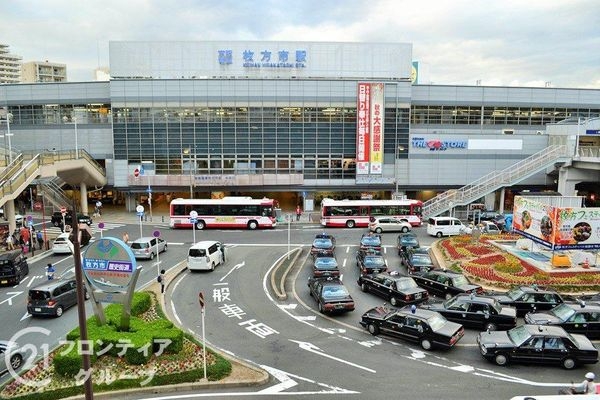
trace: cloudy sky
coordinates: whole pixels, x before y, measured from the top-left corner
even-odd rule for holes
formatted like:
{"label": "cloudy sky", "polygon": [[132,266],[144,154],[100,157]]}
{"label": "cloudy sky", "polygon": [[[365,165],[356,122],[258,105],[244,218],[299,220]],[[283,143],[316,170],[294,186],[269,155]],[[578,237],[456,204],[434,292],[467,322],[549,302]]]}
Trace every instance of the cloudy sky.
{"label": "cloudy sky", "polygon": [[229,40],[392,42],[413,43],[413,59],[421,63],[420,83],[475,85],[478,80],[483,85],[571,87],[580,88],[600,88],[600,1],[596,0],[437,0],[406,1],[402,0],[253,0],[186,0],[174,1],[114,0],[93,1],[53,0],[44,2],[13,0],[3,0],[0,15],[0,43],[8,44],[12,53],[21,55],[24,61],[49,61],[67,64],[69,81],[92,81],[95,67],[108,65],[108,41],[131,40],[180,41]]}

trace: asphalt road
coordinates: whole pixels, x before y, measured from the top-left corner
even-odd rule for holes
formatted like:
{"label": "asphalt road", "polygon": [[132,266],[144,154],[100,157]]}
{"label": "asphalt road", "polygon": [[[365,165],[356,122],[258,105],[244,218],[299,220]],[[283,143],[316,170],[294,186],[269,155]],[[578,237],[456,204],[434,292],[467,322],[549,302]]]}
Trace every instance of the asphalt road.
{"label": "asphalt road", "polygon": [[[173,281],[167,294],[179,321],[187,329],[201,337],[202,320],[198,302],[198,292],[203,291],[206,299],[205,328],[207,341],[215,347],[267,369],[275,378],[264,387],[217,391],[221,395],[230,398],[242,398],[248,395],[311,398],[318,394],[320,398],[336,398],[353,395],[357,398],[387,398],[472,399],[478,398],[504,399],[527,394],[555,394],[558,387],[573,381],[580,381],[588,369],[600,374],[599,368],[594,366],[568,371],[555,367],[512,365],[503,369],[483,360],[475,344],[476,332],[469,330],[454,349],[447,351],[424,351],[417,345],[381,336],[373,337],[358,324],[361,314],[371,307],[382,304],[382,299],[361,291],[356,283],[358,275],[354,257],[362,229],[343,229],[329,230],[337,239],[337,257],[343,274],[342,278],[356,301],[357,309],[345,315],[328,317],[317,312],[315,301],[309,297],[306,284],[310,266],[306,255],[313,237],[321,228],[291,225],[289,247],[287,225],[264,231],[196,231],[196,240],[209,239],[220,240],[227,244],[227,262],[213,272],[193,273],[186,271]],[[29,278],[16,287],[0,288],[0,338],[9,338],[21,329],[31,327],[45,328],[51,331],[50,335],[30,335],[19,343],[30,342],[42,350],[45,343],[51,348],[78,322],[76,309],[69,310],[59,319],[25,317],[25,295],[32,277],[43,275],[43,268],[49,260],[58,265],[57,271],[70,268],[73,259],[69,257],[52,256],[32,264]],[[304,245],[304,251],[290,277],[294,282],[287,301],[277,302],[269,291],[267,279],[269,270],[288,249]],[[150,235],[153,230],[159,230],[169,244],[168,251],[160,256],[161,268],[170,269],[184,259],[194,232],[183,230],[172,231],[161,225],[144,225],[144,235]],[[400,260],[395,249],[396,234],[383,234],[385,256],[391,269],[399,267]],[[144,268],[138,286],[142,287],[157,278],[155,262],[141,262]],[[116,226],[112,234],[120,238],[121,228],[129,231],[133,240],[138,226]],[[422,245],[430,244],[436,239],[426,236],[424,228],[417,228]],[[216,391],[189,392],[190,398],[214,396]],[[137,398],[159,398],[141,395]]]}

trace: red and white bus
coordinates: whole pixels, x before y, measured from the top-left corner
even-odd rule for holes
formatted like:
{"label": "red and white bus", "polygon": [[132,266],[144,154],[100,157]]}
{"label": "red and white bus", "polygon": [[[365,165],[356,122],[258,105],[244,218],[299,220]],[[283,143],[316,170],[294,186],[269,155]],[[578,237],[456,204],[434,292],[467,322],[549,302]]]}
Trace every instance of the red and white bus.
{"label": "red and white bus", "polygon": [[321,225],[328,227],[369,227],[370,216],[393,216],[398,218],[407,220],[412,226],[422,226],[422,201],[405,199],[403,200],[335,200],[326,198],[321,201]]}
{"label": "red and white bus", "polygon": [[276,226],[275,206],[276,200],[266,198],[260,199],[254,199],[250,197],[225,197],[221,199],[186,199],[180,198],[172,200],[170,204],[170,228],[193,228],[190,219],[190,213],[195,210],[198,215],[196,219],[196,229],[217,228],[234,228],[243,229],[272,228]]}

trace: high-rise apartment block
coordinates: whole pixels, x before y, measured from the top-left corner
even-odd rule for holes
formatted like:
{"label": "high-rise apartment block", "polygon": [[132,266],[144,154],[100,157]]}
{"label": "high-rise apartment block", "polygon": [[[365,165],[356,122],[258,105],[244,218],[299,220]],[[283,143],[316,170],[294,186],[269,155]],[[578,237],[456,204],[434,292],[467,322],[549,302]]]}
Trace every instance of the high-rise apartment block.
{"label": "high-rise apartment block", "polygon": [[22,57],[17,55],[11,54],[9,50],[9,46],[5,44],[0,44],[0,84],[5,83],[19,83],[21,80],[21,64]]}

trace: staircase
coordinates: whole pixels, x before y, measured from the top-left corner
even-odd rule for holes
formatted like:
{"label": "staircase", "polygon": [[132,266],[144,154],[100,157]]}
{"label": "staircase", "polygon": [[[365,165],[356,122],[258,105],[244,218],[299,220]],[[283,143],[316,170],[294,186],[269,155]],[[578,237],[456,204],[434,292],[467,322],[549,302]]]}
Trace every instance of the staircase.
{"label": "staircase", "polygon": [[422,210],[424,218],[433,217],[447,211],[456,206],[460,206],[469,204],[488,194],[493,192],[503,187],[514,185],[522,181],[544,169],[549,167],[558,162],[567,162],[571,157],[567,153],[568,149],[566,145],[552,145],[535,154],[515,164],[500,171],[494,171],[461,188],[449,190],[425,202]]}
{"label": "staircase", "polygon": [[55,177],[39,178],[33,181],[32,184],[37,184],[40,188],[45,201],[44,204],[52,204],[55,208],[59,209],[62,207],[68,207],[72,204],[73,200],[67,196],[65,192],[61,189],[65,182],[57,176]]}

